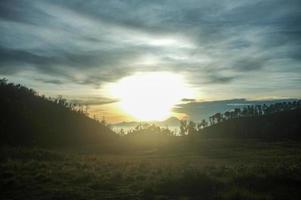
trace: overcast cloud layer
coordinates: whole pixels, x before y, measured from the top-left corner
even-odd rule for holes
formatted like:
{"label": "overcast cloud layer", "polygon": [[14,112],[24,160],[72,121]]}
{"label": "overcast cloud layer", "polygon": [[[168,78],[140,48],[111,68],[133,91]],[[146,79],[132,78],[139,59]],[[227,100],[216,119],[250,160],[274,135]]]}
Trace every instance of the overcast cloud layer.
{"label": "overcast cloud layer", "polygon": [[22,83],[38,86],[43,92],[69,83],[75,87],[101,87],[104,83],[112,82],[138,71],[172,71],[184,74],[190,84],[199,89],[203,94],[218,99],[242,97],[252,98],[265,97],[301,97],[301,0],[221,0],[217,1],[207,0],[158,1],[154,0],[137,1],[133,0],[125,1],[118,0],[104,1],[85,1],[81,0],[65,1],[54,0],[48,1],[0,0],[0,75],[13,78]]}

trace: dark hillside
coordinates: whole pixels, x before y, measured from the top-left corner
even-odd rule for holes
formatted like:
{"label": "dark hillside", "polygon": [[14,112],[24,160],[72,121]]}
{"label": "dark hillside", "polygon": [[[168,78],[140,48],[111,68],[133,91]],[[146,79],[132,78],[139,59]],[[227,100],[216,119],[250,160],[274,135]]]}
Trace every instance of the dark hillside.
{"label": "dark hillside", "polygon": [[255,138],[278,139],[301,139],[301,110],[299,107],[298,109],[283,111],[264,115],[256,116],[245,117],[235,118],[223,121],[219,123],[209,126],[202,130],[202,133],[208,137],[219,137],[223,138],[227,137],[238,138]]}
{"label": "dark hillside", "polygon": [[103,144],[115,137],[115,133],[103,124],[86,116],[78,105],[70,104],[61,98],[51,99],[40,96],[34,91],[23,86],[10,83],[3,79],[4,80],[0,80],[0,129],[1,145],[26,145],[49,146],[65,146],[85,144]]}

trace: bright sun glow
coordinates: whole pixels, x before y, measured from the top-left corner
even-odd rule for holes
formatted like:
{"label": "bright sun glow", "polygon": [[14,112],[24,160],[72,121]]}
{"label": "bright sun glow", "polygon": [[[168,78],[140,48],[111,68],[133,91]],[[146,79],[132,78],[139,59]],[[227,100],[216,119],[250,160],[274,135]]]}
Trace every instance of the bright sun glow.
{"label": "bright sun glow", "polygon": [[173,106],[177,103],[183,98],[192,97],[193,94],[191,89],[187,85],[184,80],[182,76],[174,73],[166,72],[151,72],[147,73],[138,73],[120,80],[111,87],[111,93],[116,97],[120,99],[120,106],[125,112],[139,120],[147,121],[150,120],[162,120],[170,116],[171,112]]}

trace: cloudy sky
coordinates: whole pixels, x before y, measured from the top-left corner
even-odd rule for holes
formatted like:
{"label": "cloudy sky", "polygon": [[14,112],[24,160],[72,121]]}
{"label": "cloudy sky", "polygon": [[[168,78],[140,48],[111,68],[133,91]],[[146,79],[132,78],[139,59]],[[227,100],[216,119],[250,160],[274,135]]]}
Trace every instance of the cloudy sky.
{"label": "cloudy sky", "polygon": [[301,98],[301,0],[295,0],[183,0],[171,0],[167,1],[151,0],[128,0],[93,1],[75,0],[65,1],[53,0],[49,1],[39,0],[0,0],[0,77],[7,77],[11,81],[23,84],[49,96],[62,95],[66,98],[90,105],[93,112],[107,117],[113,121],[126,120],[125,114],[120,113],[115,105],[119,101],[107,94],[106,85],[138,72],[169,72],[183,75],[189,87],[197,91],[194,102],[213,101],[237,98],[258,99],[293,98]]}

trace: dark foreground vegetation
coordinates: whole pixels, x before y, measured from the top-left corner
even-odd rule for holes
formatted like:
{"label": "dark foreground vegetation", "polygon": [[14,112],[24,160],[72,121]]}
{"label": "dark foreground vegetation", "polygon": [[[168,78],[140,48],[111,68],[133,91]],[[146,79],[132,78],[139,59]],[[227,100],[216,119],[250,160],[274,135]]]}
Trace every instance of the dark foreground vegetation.
{"label": "dark foreground vegetation", "polygon": [[53,99],[38,95],[36,92],[23,86],[10,83],[1,79],[0,84],[0,142],[0,199],[280,199],[300,199],[301,193],[301,182],[300,101],[282,103],[277,105],[253,106],[214,115],[208,124],[205,119],[200,123],[182,121],[180,127],[180,136],[176,136],[171,130],[152,125],[142,124],[127,133],[114,133],[105,122],[89,118],[81,106],[69,103],[61,97]]}
{"label": "dark foreground vegetation", "polygon": [[106,154],[63,152],[34,148],[5,148],[1,150],[0,178],[1,199],[140,199],[239,199],[243,200],[276,199],[292,199],[299,200],[301,193],[301,144],[289,141],[269,143],[253,140],[228,140],[208,139],[200,142],[197,148],[186,151],[168,152],[137,152],[133,154]]}

